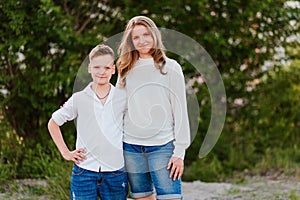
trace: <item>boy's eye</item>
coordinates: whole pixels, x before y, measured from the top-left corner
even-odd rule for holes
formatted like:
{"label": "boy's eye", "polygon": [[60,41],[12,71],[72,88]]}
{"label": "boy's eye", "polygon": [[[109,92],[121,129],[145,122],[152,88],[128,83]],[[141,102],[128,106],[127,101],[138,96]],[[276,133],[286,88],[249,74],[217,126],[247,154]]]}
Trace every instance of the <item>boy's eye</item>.
{"label": "boy's eye", "polygon": [[99,69],[105,70],[109,70],[112,68],[108,66],[95,66],[91,68],[95,70],[101,70]]}

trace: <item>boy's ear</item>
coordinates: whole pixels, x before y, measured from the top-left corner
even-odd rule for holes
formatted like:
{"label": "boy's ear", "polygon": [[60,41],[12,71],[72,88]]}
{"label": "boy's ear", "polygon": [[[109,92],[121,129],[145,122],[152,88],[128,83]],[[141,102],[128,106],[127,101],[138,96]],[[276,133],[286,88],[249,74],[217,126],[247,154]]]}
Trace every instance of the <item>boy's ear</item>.
{"label": "boy's ear", "polygon": [[88,73],[91,73],[91,68],[89,63],[88,68]]}
{"label": "boy's ear", "polygon": [[112,67],[112,74],[115,74],[115,69],[116,71],[115,63]]}

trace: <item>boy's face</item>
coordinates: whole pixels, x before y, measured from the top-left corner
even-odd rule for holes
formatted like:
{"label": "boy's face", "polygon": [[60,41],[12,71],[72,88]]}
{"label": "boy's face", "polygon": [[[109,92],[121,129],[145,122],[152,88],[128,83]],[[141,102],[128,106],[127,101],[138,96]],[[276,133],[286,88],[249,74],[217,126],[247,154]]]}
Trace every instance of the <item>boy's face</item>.
{"label": "boy's face", "polygon": [[105,55],[97,56],[91,59],[88,69],[88,71],[91,75],[94,83],[98,84],[99,85],[105,85],[109,83],[110,83],[111,76],[115,73],[114,58],[113,60],[112,56],[107,54],[108,55]]}

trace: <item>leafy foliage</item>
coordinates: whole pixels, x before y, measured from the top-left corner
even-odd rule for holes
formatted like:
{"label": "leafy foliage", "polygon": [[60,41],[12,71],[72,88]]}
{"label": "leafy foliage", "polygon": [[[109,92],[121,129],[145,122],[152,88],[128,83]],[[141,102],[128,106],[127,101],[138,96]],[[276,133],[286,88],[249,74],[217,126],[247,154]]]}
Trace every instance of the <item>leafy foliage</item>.
{"label": "leafy foliage", "polygon": [[[143,1],[137,2],[129,0],[114,1],[58,0],[42,0],[20,1],[7,0],[0,2],[0,114],[6,121],[1,120],[1,151],[0,168],[12,172],[8,177],[24,177],[26,173],[30,176],[35,177],[52,162],[52,158],[58,156],[55,147],[49,144],[50,137],[46,129],[47,122],[53,112],[71,95],[75,78],[79,68],[92,47],[110,37],[123,31],[127,20],[136,15],[146,15],[152,18],[158,26],[178,31],[194,39],[210,54],[222,75],[226,87],[228,111],[225,127],[218,143],[207,159],[199,160],[197,155],[209,123],[211,111],[209,92],[204,83],[195,81],[193,86],[197,92],[201,116],[197,135],[186,155],[187,172],[186,176],[189,180],[201,178],[208,180],[212,177],[222,178],[236,170],[252,169],[258,160],[263,160],[264,156],[276,151],[265,150],[272,147],[281,148],[297,148],[299,141],[299,78],[299,51],[289,54],[294,61],[289,67],[284,67],[280,64],[266,68],[265,61],[274,60],[275,49],[280,46],[295,49],[295,44],[289,42],[290,36],[299,34],[299,13],[296,8],[289,7],[286,0],[266,1],[250,0],[240,1],[236,0],[168,1]],[[201,75],[192,66],[182,61],[185,76],[190,79],[197,79]],[[74,144],[74,125],[63,126],[66,139],[71,148]],[[29,163],[44,154],[50,156],[40,160],[42,165],[29,169]],[[5,142],[11,140],[5,136],[7,128],[14,141],[22,140],[22,144]],[[23,171],[17,171],[19,166],[27,166]],[[16,155],[12,156],[9,149],[15,149]],[[49,169],[46,176],[55,173]],[[24,155],[19,153],[24,149]],[[198,167],[206,171],[201,171]]]}

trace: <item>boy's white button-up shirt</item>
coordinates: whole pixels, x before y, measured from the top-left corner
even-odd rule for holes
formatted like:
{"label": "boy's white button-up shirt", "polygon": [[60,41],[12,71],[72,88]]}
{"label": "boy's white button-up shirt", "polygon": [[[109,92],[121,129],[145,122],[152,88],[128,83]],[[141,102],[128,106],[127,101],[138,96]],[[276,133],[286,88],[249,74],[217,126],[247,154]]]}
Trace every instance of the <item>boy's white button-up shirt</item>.
{"label": "boy's white button-up shirt", "polygon": [[114,171],[124,167],[124,162],[122,145],[123,133],[123,116],[126,105],[126,94],[125,90],[119,89],[111,85],[111,89],[104,106],[100,101],[96,94],[92,89],[90,84],[85,89],[72,95],[63,107],[52,114],[52,119],[60,126],[67,122],[75,119],[76,128],[77,130],[76,149],[83,148],[86,150],[86,155],[87,159],[80,163],[78,167],[97,172],[101,169],[101,171]]}

